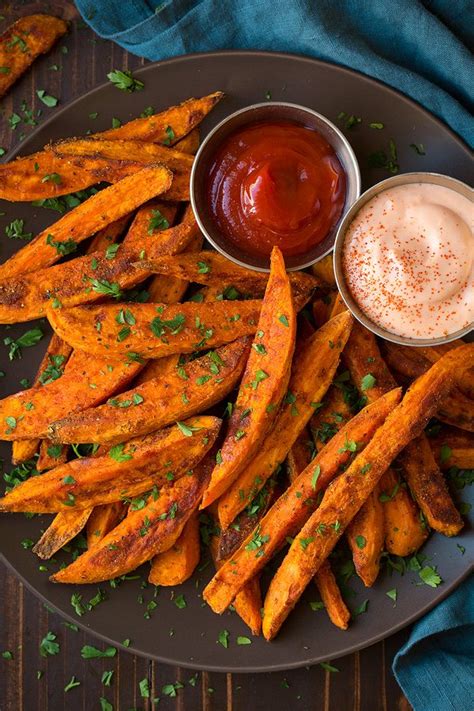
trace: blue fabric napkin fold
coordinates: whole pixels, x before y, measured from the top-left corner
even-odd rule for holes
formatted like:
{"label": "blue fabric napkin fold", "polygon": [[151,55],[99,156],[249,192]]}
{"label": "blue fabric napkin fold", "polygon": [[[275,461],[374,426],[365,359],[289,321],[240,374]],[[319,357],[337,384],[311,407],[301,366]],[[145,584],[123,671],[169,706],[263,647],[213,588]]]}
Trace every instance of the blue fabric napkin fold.
{"label": "blue fabric napkin fold", "polygon": [[[474,123],[470,113],[473,103],[474,60],[468,48],[474,44],[474,3],[470,0],[290,0],[281,3],[269,0],[102,0],[75,0],[84,18],[100,36],[114,41],[130,52],[154,61],[180,54],[217,49],[264,49],[303,54],[350,67],[387,83],[419,102],[447,123],[470,144],[474,146]],[[471,577],[415,626],[408,642],[395,657],[393,668],[398,681],[416,711],[474,711],[474,581]]]}
{"label": "blue fabric napkin fold", "polygon": [[468,48],[474,45],[474,3],[470,0],[289,0],[282,2],[270,0],[83,0],[75,1],[84,18],[100,36],[116,42],[131,53],[153,60],[194,52],[233,48],[275,50],[307,55],[347,66],[385,82],[405,93],[445,121],[469,143],[474,146],[474,123],[470,114],[473,105],[474,59]]}

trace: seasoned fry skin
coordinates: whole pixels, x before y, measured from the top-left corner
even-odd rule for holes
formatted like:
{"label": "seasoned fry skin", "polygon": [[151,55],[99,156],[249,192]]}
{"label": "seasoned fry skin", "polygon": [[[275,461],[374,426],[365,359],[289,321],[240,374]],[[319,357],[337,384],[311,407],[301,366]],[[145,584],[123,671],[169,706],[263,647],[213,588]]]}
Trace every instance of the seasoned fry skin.
{"label": "seasoned fry skin", "polygon": [[347,526],[372,491],[391,462],[410,441],[421,432],[428,421],[435,413],[441,398],[449,391],[455,380],[456,372],[461,373],[474,364],[474,345],[466,345],[448,353],[412,385],[399,405],[392,411],[364,449],[349,466],[326,490],[320,505],[308,520],[294,540],[286,556],[271,583],[264,604],[263,631],[266,640],[273,639],[312,577],[326,559]]}
{"label": "seasoned fry skin", "polygon": [[48,52],[60,37],[67,33],[67,24],[62,19],[44,14],[37,14],[23,17],[18,20],[5,31],[0,37],[0,66],[2,70],[0,74],[0,97],[4,95],[8,90],[29,67],[38,56]]}
{"label": "seasoned fry skin", "polygon": [[220,427],[220,420],[214,417],[202,416],[152,434],[129,442],[126,446],[120,445],[103,456],[77,459],[51,470],[40,477],[33,477],[16,487],[0,500],[0,511],[27,511],[45,513],[64,511],[67,506],[82,509],[137,496],[150,489],[162,486],[167,482],[182,476],[200,462],[215,441]]}
{"label": "seasoned fry skin", "polygon": [[437,435],[428,437],[429,444],[436,462],[442,470],[455,466],[461,469],[474,469],[474,434],[453,427],[443,426]]}
{"label": "seasoned fry skin", "polygon": [[366,587],[370,587],[374,584],[380,570],[380,560],[384,544],[385,532],[384,511],[380,501],[378,487],[370,495],[352,520],[347,530],[347,537],[352,553],[357,574],[361,579]]}
{"label": "seasoned fry skin", "polygon": [[117,526],[124,517],[126,513],[126,505],[120,501],[94,507],[88,519],[86,526],[87,546],[91,548],[104,538],[111,530]]}
{"label": "seasoned fry skin", "polygon": [[33,548],[33,552],[37,554],[41,559],[49,559],[59,550],[81,532],[85,525],[92,511],[92,507],[87,509],[64,511],[57,514],[50,525]]}
{"label": "seasoned fry skin", "polygon": [[[309,465],[280,497],[266,514],[252,534],[248,536],[239,549],[231,558],[216,574],[204,591],[204,598],[215,612],[222,613],[232,602],[236,595],[248,581],[262,569],[266,563],[285,541],[286,537],[295,533],[306,521],[317,504],[318,492],[323,491],[350,459],[350,454],[344,446],[346,441],[355,440],[361,448],[368,442],[378,428],[400,400],[400,390],[390,392],[360,412],[338,433],[333,437]],[[257,556],[253,546],[248,547],[255,536],[264,541],[264,555]]]}
{"label": "seasoned fry skin", "polygon": [[[35,386],[0,400],[0,438],[8,441],[22,439],[43,438],[47,437],[47,430],[51,422],[55,421],[70,413],[79,411],[99,404],[114,393],[125,387],[143,367],[143,362],[123,362],[106,358],[93,358],[84,351],[75,351],[68,361],[61,376],[57,378],[57,372],[61,371],[63,362],[55,361],[51,363],[52,373],[56,375],[56,379],[48,381],[42,388]],[[16,425],[14,429],[6,425],[6,417],[15,417]]]}
{"label": "seasoned fry skin", "polygon": [[193,573],[200,559],[199,517],[195,512],[186,523],[179,537],[172,547],[154,557],[152,561],[148,581],[157,586],[174,586],[185,582]]}
{"label": "seasoned fry skin", "polygon": [[219,522],[223,529],[227,529],[234,519],[250,502],[286,456],[314,411],[314,402],[320,402],[333,379],[339,363],[340,355],[349,336],[353,320],[347,311],[329,322],[304,342],[295,357],[288,387],[289,395],[281,407],[272,429],[262,442],[258,451],[234,482],[219,500],[218,507]]}
{"label": "seasoned fry skin", "polygon": [[76,559],[72,564],[56,573],[50,578],[53,582],[70,583],[90,583],[104,581],[130,572],[154,556],[171,548],[179,537],[186,523],[198,506],[206,481],[209,468],[204,460],[194,471],[177,480],[173,485],[164,487],[156,498],[151,494],[145,506],[137,510],[130,509],[124,520],[120,523],[99,542]]}
{"label": "seasoned fry skin", "polygon": [[[110,176],[104,173],[104,165],[96,166],[96,173],[91,168],[90,162],[82,167],[76,166],[62,159],[58,159],[51,150],[45,150],[0,166],[0,198],[12,201],[25,201],[55,197],[80,190],[102,180],[110,182],[114,176]],[[202,121],[223,95],[220,91],[200,99],[191,99],[153,116],[134,120],[120,127],[95,134],[91,138],[104,138],[108,139],[149,141],[171,145],[184,136]],[[50,181],[42,182],[44,176],[55,172],[61,176],[61,184]],[[175,137],[171,140],[167,128],[171,128]],[[35,170],[35,164],[40,167]]]}
{"label": "seasoned fry skin", "polygon": [[407,482],[413,495],[431,528],[448,536],[457,535],[463,526],[463,521],[451,497],[444,478],[436,463],[426,436],[423,434],[410,442],[400,458]]}
{"label": "seasoned fry skin", "polygon": [[428,526],[424,522],[419,510],[411,497],[403,487],[399,477],[393,469],[389,468],[384,474],[378,490],[380,500],[384,509],[385,541],[385,547],[388,553],[403,557],[413,554],[425,541],[429,532]]}
{"label": "seasoned fry skin", "polygon": [[62,217],[55,223],[42,232],[0,266],[0,283],[9,278],[50,266],[58,261],[62,255],[62,249],[56,244],[67,243],[71,247],[97,232],[101,228],[130,212],[148,200],[167,190],[171,186],[172,175],[168,169],[160,166],[147,166],[137,173],[97,193]]}
{"label": "seasoned fry skin", "polygon": [[121,290],[134,287],[150,276],[150,272],[136,269],[133,265],[139,253],[144,249],[157,253],[178,251],[186,247],[197,235],[197,226],[180,224],[162,232],[146,245],[140,247],[134,242],[120,245],[112,258],[108,248],[62,263],[19,276],[4,280],[0,287],[0,323],[13,323],[27,321],[44,316],[47,309],[70,308],[81,304],[92,303],[104,298],[104,295],[120,296]]}
{"label": "seasoned fry skin", "polygon": [[236,386],[244,370],[250,348],[250,337],[244,337],[177,368],[165,377],[146,381],[141,385],[119,395],[99,407],[81,412],[79,416],[72,415],[52,424],[48,430],[48,436],[53,442],[72,443],[80,442],[113,444],[126,441],[132,437],[147,434],[164,426],[204,411],[221,400]]}
{"label": "seasoned fry skin", "polygon": [[195,155],[199,147],[200,143],[200,136],[199,127],[195,127],[191,132],[174,144],[176,149],[183,152],[188,154]]}
{"label": "seasoned fry skin", "polygon": [[224,442],[220,451],[220,459],[213,470],[209,486],[203,498],[202,507],[208,506],[226,491],[236,479],[256,452],[272,425],[288,384],[296,336],[296,316],[290,283],[285,268],[283,257],[279,249],[275,247],[272,251],[270,273],[263,301],[255,337]]}

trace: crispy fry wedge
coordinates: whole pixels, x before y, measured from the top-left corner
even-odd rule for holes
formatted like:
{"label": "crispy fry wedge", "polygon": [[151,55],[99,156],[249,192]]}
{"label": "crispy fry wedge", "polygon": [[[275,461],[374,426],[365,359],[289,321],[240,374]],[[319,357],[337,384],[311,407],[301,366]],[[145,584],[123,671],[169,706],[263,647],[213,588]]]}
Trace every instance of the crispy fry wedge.
{"label": "crispy fry wedge", "polygon": [[461,469],[474,469],[474,434],[453,427],[443,426],[435,437],[429,436],[428,441],[435,460],[440,468],[444,470],[454,467]]}
{"label": "crispy fry wedge", "polygon": [[116,243],[125,231],[126,230],[130,220],[130,215],[126,215],[111,223],[97,232],[88,244],[87,251],[88,254],[104,249],[112,244]]}
{"label": "crispy fry wedge", "polygon": [[37,554],[41,559],[49,559],[59,550],[83,530],[92,511],[92,507],[80,510],[64,511],[57,514],[50,525],[33,548],[33,552]]}
{"label": "crispy fry wedge", "polygon": [[[451,497],[444,478],[433,456],[427,437],[423,433],[410,443],[400,457],[407,482],[413,495],[431,528],[447,536],[457,535],[463,526],[463,521]],[[438,363],[442,362],[442,358]]]}
{"label": "crispy fry wedge", "polygon": [[176,479],[190,471],[204,456],[213,444],[219,431],[220,419],[204,415],[176,425],[112,449],[104,456],[75,459],[44,474],[40,477],[33,477],[9,492],[0,502],[0,511],[26,511],[47,513],[66,510],[65,506],[81,509],[134,497],[155,487],[163,486],[172,477]]}
{"label": "crispy fry wedge", "polygon": [[[142,362],[122,362],[104,358],[93,358],[84,351],[76,351],[69,359],[61,376],[48,382],[41,388],[33,387],[0,400],[0,438],[9,441],[19,439],[46,438],[49,424],[63,417],[68,413],[76,412],[99,404],[129,383],[142,367]],[[14,429],[8,426],[4,418],[14,417],[17,423]],[[56,360],[51,366],[61,371],[62,365]]]}
{"label": "crispy fry wedge", "polygon": [[[71,347],[54,334],[53,334],[48,345],[47,349],[38,369],[32,388],[38,388],[49,382],[57,375],[58,371],[52,369],[58,368],[63,369],[72,351]],[[14,440],[12,444],[12,462],[15,464],[28,460],[35,455],[40,445],[40,439],[36,438],[34,439]]]}
{"label": "crispy fry wedge", "polygon": [[[271,269],[259,318],[257,332],[242,380],[224,443],[220,452],[220,459],[213,470],[210,483],[203,498],[202,507],[208,506],[226,491],[244,470],[249,461],[255,454],[274,422],[277,411],[288,385],[296,335],[296,317],[290,284],[281,251],[274,247],[271,257]],[[218,517],[222,524],[221,511]]]}
{"label": "crispy fry wedge", "polygon": [[[314,576],[314,581],[318,589],[330,620],[341,629],[347,629],[350,621],[350,612],[345,603],[330,564],[329,560],[326,560]],[[287,458],[287,462],[290,482],[293,483],[296,478],[310,463],[312,458],[310,449],[307,445],[307,441],[298,438],[289,453]],[[309,438],[309,432],[305,431],[306,438]]]}
{"label": "crispy fry wedge", "polygon": [[48,430],[49,439],[57,443],[102,443],[113,444],[126,441],[132,437],[147,434],[164,426],[204,411],[224,398],[238,383],[245,367],[250,349],[250,337],[244,337],[177,368],[164,379],[160,378],[146,381],[141,385],[119,395],[99,407],[83,411],[78,416],[72,415],[52,424]]}
{"label": "crispy fry wedge", "polygon": [[117,526],[124,517],[126,513],[126,505],[119,501],[94,507],[88,519],[86,527],[87,545],[89,549],[98,543],[113,529]]}
{"label": "crispy fry wedge", "polygon": [[311,266],[311,270],[313,274],[324,282],[332,287],[336,287],[336,283],[334,271],[333,266],[333,257],[332,252],[327,255]]}
{"label": "crispy fry wedge", "polygon": [[[196,254],[185,253],[176,256],[164,257],[154,260],[147,255],[143,268],[164,276],[173,277],[200,284],[213,286],[217,285],[223,289],[233,286],[243,293],[250,293],[252,297],[263,296],[268,280],[268,274],[238,266],[217,252],[204,251]],[[293,292],[294,298],[309,300],[312,293],[320,284],[319,280],[303,272],[290,272],[289,277]]]}
{"label": "crispy fry wedge", "polygon": [[474,345],[468,345],[449,352],[411,386],[398,406],[392,411],[364,449],[341,475],[328,487],[319,506],[308,520],[294,540],[286,556],[270,584],[264,604],[263,633],[267,640],[273,639],[312,577],[326,559],[351,520],[376,486],[382,475],[393,460],[412,439],[419,434],[436,411],[439,401],[452,386],[457,372],[461,373],[474,364]]}
{"label": "crispy fry wedge", "polygon": [[364,504],[350,523],[347,529],[347,537],[352,553],[357,574],[361,579],[366,587],[371,587],[376,581],[380,568],[380,558],[382,553],[385,537],[384,509],[379,499],[379,490],[377,486],[366,500]]}
{"label": "crispy fry wedge", "polygon": [[389,468],[384,474],[379,489],[379,499],[382,503],[384,510],[385,538],[385,549],[391,554],[403,557],[411,555],[418,550],[427,538],[429,531],[421,516],[418,508],[413,500],[403,487],[403,483],[393,469]]}
{"label": "crispy fry wedge", "polygon": [[180,536],[185,525],[199,504],[210,467],[203,461],[192,473],[179,479],[172,485],[163,488],[155,501],[152,494],[144,507],[138,510],[130,510],[124,520],[120,523],[101,540],[78,558],[70,565],[54,574],[50,579],[54,582],[69,583],[88,583],[104,581],[130,572],[154,556],[171,548]]}
{"label": "crispy fry wedge", "polygon": [[197,237],[197,225],[179,225],[161,232],[139,248],[135,241],[118,246],[117,250],[111,253],[108,248],[62,263],[9,279],[5,279],[0,287],[0,323],[12,323],[28,321],[43,316],[48,308],[56,309],[68,308],[87,303],[92,303],[107,296],[120,297],[122,289],[132,288],[150,276],[150,272],[136,269],[133,265],[142,249],[157,253],[179,251]]}
{"label": "crispy fry wedge", "polygon": [[193,573],[200,559],[200,549],[199,522],[197,513],[193,513],[185,525],[179,537],[172,547],[154,557],[152,561],[148,581],[157,586],[174,586],[185,582]]}
{"label": "crispy fry wedge", "polygon": [[332,381],[340,359],[340,355],[350,334],[352,319],[349,313],[345,312],[326,324],[305,342],[295,357],[288,387],[288,395],[278,414],[272,429],[260,445],[259,449],[234,482],[222,496],[218,504],[218,514],[221,527],[226,530],[234,519],[252,500],[278,466],[285,458],[314,411],[314,404],[322,399]]}
{"label": "crispy fry wedge", "polygon": [[175,370],[179,367],[181,356],[177,354],[172,354],[174,355],[148,361],[142,371],[138,375],[133,384],[137,387],[150,380],[155,379],[166,379],[169,375],[174,374]]}
{"label": "crispy fry wedge", "polygon": [[[217,347],[241,337],[255,333],[262,303],[258,300],[240,302],[217,302],[200,304],[191,302],[175,305],[142,303],[132,304],[107,304],[96,306],[81,306],[69,309],[48,310],[48,319],[55,332],[74,347],[92,354],[113,357],[125,357],[131,352],[140,354],[143,358],[159,358],[176,353],[187,353]],[[125,327],[119,323],[120,314],[125,308],[131,312],[134,323],[129,325],[130,332],[121,341],[118,334]]]}
{"label": "crispy fry wedge", "polygon": [[5,31],[0,37],[0,66],[2,70],[0,74],[0,97],[4,95],[8,90],[29,67],[38,56],[49,51],[59,38],[67,32],[67,23],[59,18],[44,14],[37,14],[23,17],[18,20]]}
{"label": "crispy fry wedge", "polygon": [[167,190],[171,186],[172,175],[168,169],[158,166],[147,166],[138,173],[117,183],[97,193],[65,215],[53,225],[42,232],[0,266],[0,279],[2,283],[6,279],[43,268],[54,264],[63,256],[64,248],[61,244],[66,243],[70,248],[93,234],[103,227],[129,213],[144,202]]}
{"label": "crispy fry wedge", "polygon": [[[443,344],[438,346],[426,347],[422,347],[419,349],[422,356],[432,364],[438,361],[445,353],[454,348],[464,344],[464,343],[460,338],[447,344]],[[458,388],[468,398],[474,399],[474,370],[469,370],[458,380]]]}
{"label": "crispy fry wedge", "polygon": [[[233,556],[216,574],[204,591],[204,598],[215,612],[220,614],[225,610],[245,584],[260,571],[271,557],[285,541],[286,536],[293,535],[306,521],[317,503],[317,492],[324,490],[332,480],[350,460],[350,454],[344,447],[345,441],[355,440],[361,448],[367,444],[378,428],[400,400],[400,389],[390,392],[358,413],[342,430],[333,437],[309,465],[279,498]],[[255,535],[264,540],[264,555],[256,555],[254,545],[250,545]]]}
{"label": "crispy fry wedge", "polygon": [[188,154],[195,155],[199,147],[200,143],[200,132],[198,127],[197,127],[191,131],[191,132],[174,144],[176,149],[183,152]]}
{"label": "crispy fry wedge", "polygon": [[349,370],[353,381],[360,392],[367,397],[368,402],[372,402],[379,397],[396,386],[396,382],[389,370],[382,357],[374,335],[360,324],[355,322],[348,342],[342,357],[345,364]]}

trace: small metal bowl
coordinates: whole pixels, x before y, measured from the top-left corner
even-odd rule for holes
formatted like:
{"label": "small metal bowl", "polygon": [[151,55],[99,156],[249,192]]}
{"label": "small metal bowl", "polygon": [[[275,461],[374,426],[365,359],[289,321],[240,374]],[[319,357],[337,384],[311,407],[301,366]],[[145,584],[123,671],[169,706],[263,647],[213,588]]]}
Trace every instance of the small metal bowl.
{"label": "small metal bowl", "polygon": [[218,149],[228,136],[243,126],[264,121],[288,121],[314,129],[325,138],[334,150],[344,170],[346,177],[346,195],[345,204],[339,221],[320,243],[304,254],[285,257],[287,269],[292,270],[302,269],[311,265],[330,252],[333,246],[337,228],[344,214],[360,194],[360,172],[356,157],[348,141],[335,125],[322,115],[308,108],[294,104],[282,102],[267,102],[249,106],[230,115],[216,126],[206,137],[197,152],[191,172],[190,185],[191,204],[197,221],[202,232],[212,245],[222,254],[239,265],[261,271],[269,271],[269,257],[246,253],[231,242],[218,230],[208,204],[205,187],[213,159]]}
{"label": "small metal bowl", "polygon": [[390,188],[402,185],[418,183],[429,183],[449,188],[467,198],[472,200],[472,190],[467,184],[446,175],[428,172],[412,172],[391,177],[376,184],[363,193],[347,212],[339,225],[334,246],[334,269],[336,281],[339,291],[346,305],[356,319],[369,330],[386,340],[399,344],[418,347],[439,345],[444,344],[467,335],[473,328],[474,324],[470,324],[464,328],[446,336],[434,338],[411,338],[397,335],[376,324],[363,312],[354,299],[346,283],[342,263],[343,246],[348,228],[361,208],[375,196]]}

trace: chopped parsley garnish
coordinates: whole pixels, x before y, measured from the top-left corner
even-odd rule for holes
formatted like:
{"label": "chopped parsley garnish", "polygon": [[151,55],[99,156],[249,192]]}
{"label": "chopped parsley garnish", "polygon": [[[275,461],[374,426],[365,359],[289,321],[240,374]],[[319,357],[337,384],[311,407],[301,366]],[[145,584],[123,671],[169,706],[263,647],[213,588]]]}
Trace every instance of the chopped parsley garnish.
{"label": "chopped parsley garnish", "polygon": [[107,280],[99,280],[90,278],[90,282],[93,291],[97,293],[112,297],[116,299],[120,298],[122,295],[122,291],[119,284],[115,282],[110,282]]}
{"label": "chopped parsley garnish", "polygon": [[151,212],[151,216],[149,220],[147,233],[151,235],[154,231],[168,229],[170,225],[169,222],[159,209],[153,209]]}
{"label": "chopped parsley garnish", "polygon": [[34,234],[31,232],[25,232],[24,229],[25,221],[22,219],[14,219],[10,224],[5,227],[5,232],[7,236],[11,239],[30,240]]}
{"label": "chopped parsley garnish", "polygon": [[348,440],[347,436],[346,434],[346,439],[344,444],[342,448],[338,449],[339,453],[349,452],[353,453],[357,451],[357,444],[356,442],[352,440]]}
{"label": "chopped parsley garnish", "polygon": [[43,657],[54,656],[58,654],[60,649],[59,643],[56,642],[57,636],[49,630],[40,643],[40,655]]}
{"label": "chopped parsley garnish", "polygon": [[39,377],[39,382],[43,385],[50,383],[62,376],[63,372],[62,366],[64,365],[66,358],[62,355],[48,355],[49,363]]}
{"label": "chopped parsley garnish", "polygon": [[218,638],[218,642],[226,649],[228,648],[229,638],[229,634],[228,630],[221,630],[223,631],[219,632]]}
{"label": "chopped parsley garnish", "polygon": [[267,534],[263,536],[260,535],[260,528],[261,530],[260,523],[256,528],[253,534],[251,541],[245,546],[245,550],[252,551],[257,551],[256,557],[261,557],[264,553],[264,545],[270,540],[270,536]]}
{"label": "chopped parsley garnish", "polygon": [[102,651],[95,647],[90,645],[84,645],[81,650],[81,657],[84,659],[107,658],[111,658],[115,657],[117,652],[116,648],[112,647],[108,647]]}
{"label": "chopped parsley garnish", "polygon": [[436,566],[424,566],[418,572],[420,579],[427,585],[434,588],[438,587],[443,581],[437,571]]}
{"label": "chopped parsley garnish", "polygon": [[396,174],[399,172],[399,168],[396,145],[392,139],[389,140],[389,154],[387,155],[386,151],[382,150],[377,151],[369,155],[368,164],[369,162],[369,167],[378,168],[383,168],[392,174]]}
{"label": "chopped parsley garnish", "polygon": [[124,452],[125,445],[123,442],[112,447],[109,451],[109,456],[118,462],[122,462],[127,461],[133,458],[132,454]]}
{"label": "chopped parsley garnish", "polygon": [[287,318],[286,315],[282,314],[278,317],[278,319],[285,327],[289,327],[289,323]]}
{"label": "chopped parsley garnish", "polygon": [[397,600],[397,589],[395,588],[392,589],[386,592],[386,595],[394,602],[398,601]]}
{"label": "chopped parsley garnish", "polygon": [[185,598],[183,594],[179,594],[174,600],[174,603],[178,609],[182,609],[186,608],[187,604]]}
{"label": "chopped parsley garnish", "polygon": [[368,373],[361,380],[361,390],[364,391],[373,388],[376,382],[376,379],[372,374]]}
{"label": "chopped parsley garnish", "polygon": [[115,70],[107,74],[107,78],[113,83],[116,88],[130,93],[136,91],[142,90],[144,87],[144,83],[134,78],[131,71],[127,70],[122,71],[120,70]]}
{"label": "chopped parsley garnish", "polygon": [[68,693],[67,692],[76,687],[80,686],[81,682],[77,680],[76,679],[74,675],[73,675],[68,683],[64,688],[64,692]]}
{"label": "chopped parsley garnish", "polygon": [[163,144],[166,145],[170,145],[171,143],[176,137],[175,133],[171,126],[168,125],[165,130],[166,137],[163,140]]}
{"label": "chopped parsley garnish", "polygon": [[256,390],[261,382],[269,377],[267,373],[260,369],[256,371],[254,380],[250,383],[252,389]]}
{"label": "chopped parsley garnish", "polygon": [[366,599],[355,609],[353,613],[354,617],[364,613],[367,611],[369,603],[369,599]]}
{"label": "chopped parsley garnish", "polygon": [[336,667],[330,664],[325,662],[321,662],[320,665],[324,670],[329,672],[334,673],[339,672],[339,669]]}
{"label": "chopped parsley garnish", "polygon": [[320,475],[321,470],[319,465],[315,465],[314,471],[311,478],[311,486],[314,491],[316,488],[317,482]]}
{"label": "chopped parsley garnish", "polygon": [[422,156],[426,155],[426,153],[424,147],[422,143],[418,144],[412,143],[408,145],[419,155]]}
{"label": "chopped parsley garnish", "polygon": [[440,461],[441,463],[445,463],[452,455],[452,450],[447,444],[443,444],[440,449]]}
{"label": "chopped parsley garnish", "polygon": [[175,335],[183,329],[185,322],[185,318],[184,314],[178,314],[172,319],[164,320],[159,316],[156,317],[151,321],[150,326],[152,332],[156,337],[161,338],[164,336],[167,330],[173,335]]}
{"label": "chopped parsley garnish", "polygon": [[77,244],[74,240],[60,241],[55,241],[52,234],[48,234],[46,240],[46,244],[56,249],[57,254],[61,256],[65,256],[74,252],[77,250]]}
{"label": "chopped parsley garnish", "polygon": [[356,544],[359,549],[364,549],[366,545],[366,539],[365,537],[361,535],[357,535],[355,538],[355,540]]}
{"label": "chopped parsley garnish", "polygon": [[238,636],[237,639],[237,645],[242,646],[249,645],[253,642],[248,637],[244,636]]}
{"label": "chopped parsley garnish", "polygon": [[188,425],[183,422],[175,422],[182,433],[182,434],[188,437],[192,436],[194,432],[198,431],[203,428]]}
{"label": "chopped parsley garnish", "polygon": [[27,331],[18,338],[16,340],[9,337],[4,338],[3,344],[10,347],[8,355],[10,361],[11,361],[22,356],[21,349],[24,347],[31,347],[37,344],[43,337],[43,331],[39,328],[34,328]]}
{"label": "chopped parsley garnish", "polygon": [[58,103],[58,99],[55,97],[46,93],[45,89],[40,89],[36,91],[36,93],[39,99],[48,107],[55,107]]}

